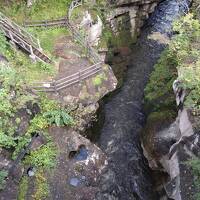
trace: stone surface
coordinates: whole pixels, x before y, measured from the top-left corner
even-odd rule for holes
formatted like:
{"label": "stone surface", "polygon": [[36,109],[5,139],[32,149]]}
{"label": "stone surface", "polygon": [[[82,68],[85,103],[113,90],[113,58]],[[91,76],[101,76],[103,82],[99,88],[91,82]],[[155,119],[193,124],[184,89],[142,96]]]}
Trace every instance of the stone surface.
{"label": "stone surface", "polygon": [[[149,165],[152,169],[156,170],[160,170],[166,172],[169,176],[169,180],[163,184],[168,197],[175,200],[193,200],[194,195],[196,191],[195,189],[193,176],[190,167],[185,163],[194,156],[200,157],[200,140],[199,133],[200,127],[199,116],[193,116],[191,110],[187,109],[182,106],[178,111],[178,115],[175,122],[171,124],[166,128],[154,133],[151,137],[156,137],[163,142],[161,144],[154,139],[152,143],[147,144],[143,144],[145,155],[149,161]],[[173,87],[175,93],[177,105],[178,106],[183,103],[185,93],[182,88],[177,87],[177,81],[174,82]],[[156,156],[149,151],[149,145],[156,151]],[[168,147],[163,151],[164,146]],[[174,142],[169,143],[170,139]],[[155,150],[155,146],[158,148]]]}
{"label": "stone surface", "polygon": [[90,141],[71,129],[59,128],[54,127],[50,129],[50,133],[55,143],[59,149],[59,153],[57,161],[57,166],[53,171],[48,177],[50,188],[50,195],[49,199],[59,200],[63,199],[68,200],[74,199],[75,200],[80,200],[85,199],[90,200],[94,200],[94,196],[98,190],[98,185],[97,181],[100,175],[105,167],[107,163],[107,159],[104,153],[95,145],[90,142]]}
{"label": "stone surface", "polygon": [[8,61],[6,57],[0,54],[0,64],[6,64]]}
{"label": "stone surface", "polygon": [[118,33],[122,30],[126,31],[128,30],[130,31],[133,38],[137,37],[139,35],[141,27],[143,26],[144,22],[149,16],[149,14],[153,12],[159,0],[135,0],[137,1],[131,0],[121,0],[117,1],[109,1],[112,6],[113,4],[116,8],[112,9],[108,17],[108,21],[110,22],[112,30],[117,34]]}

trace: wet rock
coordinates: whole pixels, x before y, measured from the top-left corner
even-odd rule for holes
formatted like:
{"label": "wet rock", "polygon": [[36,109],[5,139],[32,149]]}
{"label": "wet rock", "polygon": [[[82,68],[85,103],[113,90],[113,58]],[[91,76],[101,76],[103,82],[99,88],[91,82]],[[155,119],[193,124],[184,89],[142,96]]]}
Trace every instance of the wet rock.
{"label": "wet rock", "polygon": [[80,185],[81,181],[77,178],[71,178],[70,181],[70,185],[75,186],[73,187],[78,187],[76,186]]}
{"label": "wet rock", "polygon": [[31,151],[34,151],[38,149],[43,145],[47,143],[47,141],[45,137],[41,134],[38,134],[36,138],[34,140],[30,148]]}
{"label": "wet rock", "polygon": [[111,11],[108,17],[108,19],[111,25],[113,31],[116,33],[120,32],[120,30],[130,30],[132,37],[134,38],[139,35],[140,30],[143,25],[145,20],[149,17],[149,14],[153,12],[155,8],[159,1],[160,0],[142,0],[144,1],[139,0],[135,1],[130,1],[123,0],[119,1],[109,1],[111,5],[115,5],[116,7],[112,10]]}
{"label": "wet rock", "polygon": [[36,168],[32,167],[29,167],[27,171],[27,173],[29,177],[33,177],[34,176],[36,172]]}
{"label": "wet rock", "polygon": [[77,103],[78,102],[78,98],[70,95],[66,95],[68,96],[63,97],[63,101],[64,100],[66,104],[68,103],[72,104],[70,103]]}
{"label": "wet rock", "polygon": [[95,193],[98,191],[98,186],[97,182],[98,178],[106,165],[106,157],[102,151],[95,145],[93,144],[87,139],[80,135],[76,132],[72,130],[65,130],[64,128],[60,128],[52,127],[50,131],[55,143],[57,144],[60,152],[58,156],[57,165],[50,177],[50,184],[52,199],[61,199],[72,200],[70,199],[79,200],[85,199],[90,200],[94,200]]}
{"label": "wet rock", "polygon": [[4,64],[8,63],[8,59],[4,56],[0,54],[0,64],[3,63]]}
{"label": "wet rock", "polygon": [[[168,173],[169,177],[169,180],[163,184],[167,195],[170,199],[179,200],[192,200],[196,191],[194,184],[194,178],[190,168],[187,164],[188,160],[193,158],[194,155],[198,157],[200,156],[200,141],[199,132],[200,128],[199,117],[192,115],[192,111],[183,107],[183,105],[180,107],[184,100],[185,95],[185,91],[178,86],[181,85],[177,82],[174,82],[173,87],[175,94],[176,101],[179,108],[178,115],[175,122],[169,125],[168,128],[163,129],[162,131],[156,130],[153,135],[163,142],[161,143],[156,143],[155,140],[151,143],[147,144],[143,143],[144,147],[145,155],[149,162],[150,167],[153,169],[162,170]],[[154,146],[157,146],[157,154],[158,156],[153,155],[150,150],[149,146],[155,149]],[[173,138],[173,143],[170,144],[168,140],[169,137]],[[163,146],[167,146],[166,150],[163,151]]]}
{"label": "wet rock", "polygon": [[0,149],[0,170],[5,169],[9,169],[11,166],[13,161],[11,160],[10,156],[10,152],[6,151],[7,150]]}

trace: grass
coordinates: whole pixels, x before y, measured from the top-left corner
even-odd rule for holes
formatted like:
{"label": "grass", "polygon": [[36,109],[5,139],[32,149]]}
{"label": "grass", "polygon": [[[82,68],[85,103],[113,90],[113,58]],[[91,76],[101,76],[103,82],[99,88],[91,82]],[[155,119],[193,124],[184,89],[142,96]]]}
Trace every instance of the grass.
{"label": "grass", "polygon": [[34,200],[36,200],[47,199],[49,194],[49,186],[46,178],[44,174],[43,170],[39,170],[39,172],[37,172],[36,176],[36,180],[35,184],[36,190],[34,195],[32,196]]}
{"label": "grass", "polygon": [[17,200],[25,200],[26,199],[26,195],[28,188],[28,177],[27,176],[23,176],[20,182],[19,189],[18,197]]}
{"label": "grass", "polygon": [[49,29],[41,28],[30,28],[27,30],[36,36],[36,37],[40,39],[42,48],[51,55],[53,54],[54,46],[55,43],[57,39],[67,35],[69,35],[69,31],[64,27],[62,28],[53,28]]}
{"label": "grass", "polygon": [[15,1],[13,0],[9,2],[11,3],[1,3],[0,8],[0,9],[4,11],[5,14],[11,17],[18,22],[22,24],[25,19],[28,20],[40,20],[45,18],[46,19],[53,19],[65,16],[67,11],[67,9],[71,1],[72,0],[37,0],[35,4],[30,8],[27,8],[26,3],[25,1],[21,2],[22,1]]}
{"label": "grass", "polygon": [[[72,1],[68,0],[37,0],[35,4],[30,8],[27,8],[26,4],[25,2],[11,1],[8,3],[3,2],[0,6],[0,11],[2,10],[5,14],[13,20],[20,25],[21,23],[22,25],[25,20],[28,21],[41,20],[58,18],[66,16],[67,9],[69,4]],[[41,45],[45,53],[51,57],[52,57],[53,50],[56,39],[69,34],[66,28],[57,28],[49,29],[35,28],[31,28],[27,30],[32,33],[35,36],[40,39]],[[42,73],[37,73],[37,72],[41,66],[35,64],[33,68],[36,70],[31,70],[31,74],[33,74],[33,77],[39,77],[43,78]],[[29,62],[26,62],[27,59],[26,59],[22,56],[24,60],[26,65],[33,65]],[[50,69],[50,67],[45,66],[45,71]],[[46,75],[48,74],[44,74],[44,78]]]}
{"label": "grass", "polygon": [[33,62],[27,55],[20,51],[14,51],[10,50],[11,53],[10,54],[8,57],[10,66],[14,67],[17,72],[22,75],[26,79],[27,83],[32,83],[33,81],[40,80],[47,80],[51,78],[56,72],[56,71],[53,65],[47,64],[40,62]]}

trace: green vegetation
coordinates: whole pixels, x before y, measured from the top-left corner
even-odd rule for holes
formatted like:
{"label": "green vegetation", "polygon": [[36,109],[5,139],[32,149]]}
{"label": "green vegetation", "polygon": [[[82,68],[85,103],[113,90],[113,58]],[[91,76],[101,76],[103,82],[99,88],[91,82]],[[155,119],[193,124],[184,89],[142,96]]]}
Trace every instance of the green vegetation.
{"label": "green vegetation", "polygon": [[28,189],[28,177],[27,176],[23,176],[20,182],[19,188],[19,192],[17,200],[25,200],[26,198],[26,193]]}
{"label": "green vegetation", "polygon": [[63,109],[59,110],[55,110],[44,113],[44,116],[47,120],[49,124],[56,124],[56,126],[60,126],[71,125],[74,123],[72,117]]}
{"label": "green vegetation", "polygon": [[54,45],[56,40],[63,36],[69,35],[69,33],[65,26],[62,28],[55,28],[51,29],[41,28],[29,28],[29,32],[33,33],[36,37],[40,39],[42,48],[46,51],[51,55],[53,53],[54,49]]}
{"label": "green vegetation", "polygon": [[147,85],[145,89],[145,94],[146,108],[149,112],[150,108],[153,108],[153,111],[158,111],[162,109],[170,109],[175,107],[175,100],[172,88],[173,81],[175,80],[177,76],[177,72],[176,68],[177,64],[176,56],[171,53],[169,49],[166,49],[162,54],[158,62],[155,66],[155,70],[152,73],[150,77],[149,83]]}
{"label": "green vegetation", "polygon": [[46,145],[44,145],[37,150],[31,152],[25,159],[24,163],[27,164],[34,166],[38,168],[47,169],[53,168],[55,165],[56,164],[55,159],[57,154],[56,149],[53,143],[50,142]]}
{"label": "green vegetation", "polygon": [[6,183],[5,178],[7,177],[8,173],[7,171],[3,170],[1,170],[0,173],[0,190],[4,188]]}
{"label": "green vegetation", "polygon": [[6,40],[6,39],[1,31],[0,32],[0,51],[2,54],[6,54],[8,49],[9,44],[8,43]]}
{"label": "green vegetation", "polygon": [[170,48],[173,54],[175,54],[177,58],[178,66],[177,64],[178,75],[178,79],[181,81],[183,86],[189,93],[184,104],[188,107],[195,109],[200,109],[200,53],[200,24],[199,20],[195,19],[194,19],[192,14],[188,14],[180,20],[175,23],[174,26],[174,31],[180,33],[176,35],[170,44]]}
{"label": "green vegetation", "polygon": [[53,19],[62,17],[66,15],[67,10],[69,3],[70,5],[71,0],[37,0],[31,7],[27,9],[26,1],[18,1],[12,0],[8,2],[10,3],[5,2],[1,3],[0,8],[0,9],[4,11],[4,13],[11,17],[15,20],[20,23],[23,23],[24,19],[29,20],[40,20],[45,18],[46,19]]}
{"label": "green vegetation", "polygon": [[159,61],[155,66],[155,70],[151,75],[150,80],[145,90],[145,97],[148,106],[149,102],[156,110],[160,108],[173,106],[174,103],[173,98],[172,84],[176,77],[181,81],[182,85],[188,92],[188,96],[186,97],[185,106],[195,109],[200,109],[200,50],[199,52],[200,45],[200,24],[199,20],[193,18],[193,14],[188,14],[180,19],[174,23],[174,31],[178,33],[173,37],[169,45],[169,47],[162,55]]}
{"label": "green vegetation", "polygon": [[[35,166],[39,171],[48,170],[54,167],[56,163],[57,150],[50,137],[47,132],[47,129],[53,122],[49,119],[55,115],[55,121],[57,125],[69,125],[73,123],[73,119],[68,114],[58,103],[48,98],[43,94],[37,96],[30,91],[27,86],[32,80],[35,80],[37,75],[42,74],[43,71],[50,72],[51,70],[49,66],[39,63],[33,63],[23,54],[12,49],[7,42],[2,34],[0,36],[1,43],[0,47],[5,56],[9,59],[9,64],[1,64],[0,69],[0,81],[1,85],[0,96],[0,147],[5,148],[9,150],[13,159],[16,159],[17,155],[25,148],[30,141],[33,132],[42,132],[47,139],[47,143],[42,145],[39,149],[30,152],[23,162],[24,165]],[[37,188],[35,199],[40,199],[47,195],[49,189],[45,178],[40,185],[44,188]],[[20,184],[24,191],[19,193],[18,199],[24,199],[28,186],[27,179],[23,177]],[[23,116],[26,113],[31,119],[27,118],[28,127],[24,127],[19,134],[18,129],[24,121]],[[34,106],[34,104],[38,106],[38,112],[36,113],[28,107]],[[4,178],[5,172],[0,173],[2,188],[4,184]],[[59,114],[60,123],[58,123],[57,114]]]}
{"label": "green vegetation", "polygon": [[103,81],[105,78],[106,77],[102,74],[98,74],[100,75],[96,75],[92,80],[93,80],[93,84],[96,86],[97,86],[101,85]]}
{"label": "green vegetation", "polygon": [[13,66],[12,67],[13,72],[11,72],[11,69],[7,69],[4,67],[1,71],[8,74],[15,76],[15,74],[20,74],[20,75],[26,82],[30,83],[37,80],[44,80],[50,78],[54,73],[55,75],[55,70],[53,65],[46,64],[41,62],[37,62],[33,63],[33,62],[28,56],[21,52],[16,50],[10,46],[10,45],[6,40],[5,36],[1,33],[0,34],[0,51],[9,61],[9,66]]}
{"label": "green vegetation", "polygon": [[[193,14],[190,13],[183,17],[182,17],[174,23],[173,29],[176,34],[173,36],[171,41],[167,50],[164,51],[155,67],[155,69],[152,73],[148,84],[145,89],[145,94],[146,108],[150,113],[147,120],[147,125],[144,131],[148,132],[151,134],[156,132],[160,130],[163,126],[163,118],[169,117],[169,124],[175,115],[173,115],[175,110],[175,106],[174,97],[172,89],[172,84],[175,79],[181,80],[182,87],[186,90],[187,94],[185,99],[184,106],[192,110],[194,115],[199,112],[200,106],[200,37],[200,24],[199,7],[200,1],[196,0],[192,9]],[[195,158],[187,162],[191,168],[194,175],[197,192],[194,199],[200,200],[200,158]],[[154,153],[154,149],[150,149],[150,153]],[[152,105],[154,109],[149,110]],[[149,142],[144,139],[144,142]]]}
{"label": "green vegetation", "polygon": [[[24,1],[17,1],[17,2],[13,0],[8,3],[3,2],[0,6],[0,11],[1,11],[13,20],[20,25],[21,24],[23,24],[25,20],[28,21],[40,20],[53,19],[60,18],[66,16],[67,9],[69,4],[72,1],[60,0],[59,1],[53,0],[39,0],[35,2],[31,8],[27,8],[26,2]],[[29,31],[35,36],[40,39],[42,48],[43,48],[45,53],[52,57],[53,49],[56,39],[58,38],[69,34],[66,28],[49,29],[35,28],[29,28],[28,31]],[[40,70],[37,68],[41,68],[48,72],[50,71],[50,75],[55,74],[55,70],[53,71],[52,72],[53,67],[45,64],[39,64],[37,63],[33,65],[30,61],[30,59],[29,58],[27,62],[26,56],[24,56],[20,55],[20,58],[17,60],[23,61],[23,67],[21,66],[22,71],[24,66],[25,65],[31,67],[33,68],[31,69],[37,69],[33,72]],[[40,73],[37,73],[33,78],[40,77]],[[14,52],[18,55],[18,57],[20,53]],[[44,76],[40,78],[44,78],[46,76]],[[1,42],[1,38],[0,36],[0,40]],[[13,56],[16,57],[16,55]]]}
{"label": "green vegetation", "polygon": [[38,173],[37,171],[35,184],[36,186],[36,191],[34,195],[33,194],[33,199],[36,200],[46,199],[48,197],[49,193],[49,188],[45,175],[44,177],[44,173],[41,169]]}
{"label": "green vegetation", "polygon": [[195,195],[195,199],[198,200],[200,200],[200,191],[199,193],[200,189],[200,159],[198,158],[194,158],[196,159],[193,159],[187,162],[187,163],[191,168],[194,175],[195,183],[195,185],[198,191]]}

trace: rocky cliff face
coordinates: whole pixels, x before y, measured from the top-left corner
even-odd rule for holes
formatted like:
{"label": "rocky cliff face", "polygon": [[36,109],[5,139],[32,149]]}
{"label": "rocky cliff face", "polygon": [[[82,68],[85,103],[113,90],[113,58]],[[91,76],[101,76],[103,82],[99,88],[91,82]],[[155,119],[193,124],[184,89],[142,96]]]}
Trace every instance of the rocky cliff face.
{"label": "rocky cliff face", "polygon": [[143,26],[144,22],[149,16],[149,14],[153,12],[157,4],[158,4],[159,0],[118,0],[120,1],[109,0],[109,4],[114,7],[110,13],[109,17],[108,17],[111,24],[111,28],[116,34],[122,31],[126,31],[128,30],[130,31],[133,38],[135,38],[140,32],[141,27]]}
{"label": "rocky cliff face", "polygon": [[183,101],[185,96],[185,92],[179,86],[178,81],[175,81],[173,87],[176,95],[176,99],[177,105],[179,109],[178,114],[176,121],[163,128],[154,129],[149,136],[148,131],[145,132],[145,137],[147,137],[150,142],[143,141],[143,146],[145,154],[149,162],[150,167],[155,170],[166,172],[169,176],[168,180],[164,182],[162,186],[165,190],[167,195],[170,199],[179,200],[193,200],[195,192],[194,179],[190,168],[186,162],[190,159],[195,156],[200,157],[200,139],[199,134],[200,126],[199,117],[194,115],[190,109],[186,109],[183,105]]}

